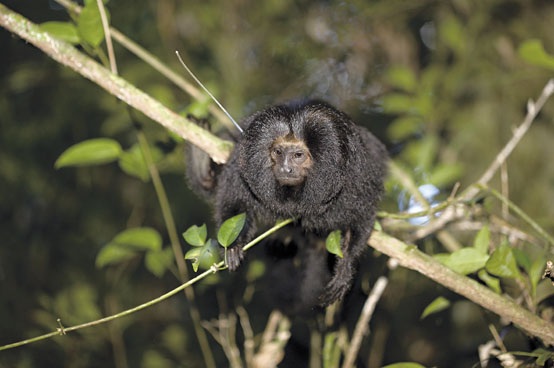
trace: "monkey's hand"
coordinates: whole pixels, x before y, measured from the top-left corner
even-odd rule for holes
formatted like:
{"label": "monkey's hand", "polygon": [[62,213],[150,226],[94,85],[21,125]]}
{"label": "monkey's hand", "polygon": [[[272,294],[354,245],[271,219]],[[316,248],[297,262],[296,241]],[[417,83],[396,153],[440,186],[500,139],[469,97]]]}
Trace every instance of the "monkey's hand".
{"label": "monkey's hand", "polygon": [[230,247],[227,250],[227,256],[226,263],[230,271],[236,271],[244,258],[244,253],[242,247],[243,246],[237,245]]}
{"label": "monkey's hand", "polygon": [[338,300],[342,300],[347,293],[351,289],[354,273],[354,269],[353,264],[345,259],[340,259],[335,266],[334,275],[327,285],[324,292],[319,298],[321,306],[325,307]]}

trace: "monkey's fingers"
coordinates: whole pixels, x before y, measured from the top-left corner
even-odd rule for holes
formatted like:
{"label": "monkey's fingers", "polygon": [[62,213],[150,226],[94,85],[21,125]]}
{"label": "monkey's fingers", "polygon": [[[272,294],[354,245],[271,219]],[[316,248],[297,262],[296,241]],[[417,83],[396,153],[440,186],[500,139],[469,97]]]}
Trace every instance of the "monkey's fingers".
{"label": "monkey's fingers", "polygon": [[244,253],[241,246],[234,246],[234,247],[228,248],[227,251],[227,265],[230,271],[236,271],[244,258]]}

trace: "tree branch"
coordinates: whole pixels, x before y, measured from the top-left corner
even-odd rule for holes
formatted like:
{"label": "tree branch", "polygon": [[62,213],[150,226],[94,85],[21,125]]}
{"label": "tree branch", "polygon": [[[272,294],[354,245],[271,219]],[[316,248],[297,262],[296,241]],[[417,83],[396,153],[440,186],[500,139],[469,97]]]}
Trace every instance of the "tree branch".
{"label": "tree branch", "polygon": [[215,162],[224,163],[228,157],[232,148],[232,144],[213,135],[172,111],[122,78],[118,77],[89,57],[80,52],[70,44],[55,38],[41,30],[39,26],[31,22],[22,16],[12,11],[0,3],[0,25],[40,49],[54,60],[68,67],[97,84],[113,95],[136,109],[176,134],[196,145],[210,155]]}
{"label": "tree branch", "polygon": [[538,337],[547,344],[554,345],[554,325],[532,313],[514,302],[471,279],[453,271],[426,254],[420,251],[414,246],[410,246],[379,231],[374,231],[369,241],[370,245],[375,249],[388,256],[397,259],[401,266],[416,271],[487,309],[509,320],[531,335]]}

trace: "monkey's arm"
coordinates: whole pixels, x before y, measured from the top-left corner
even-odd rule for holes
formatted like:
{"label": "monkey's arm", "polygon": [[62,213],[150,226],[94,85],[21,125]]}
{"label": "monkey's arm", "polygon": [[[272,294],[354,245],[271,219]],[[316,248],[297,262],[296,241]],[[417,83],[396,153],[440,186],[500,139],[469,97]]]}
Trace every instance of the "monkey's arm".
{"label": "monkey's arm", "polygon": [[373,220],[370,228],[354,226],[343,232],[342,246],[343,258],[337,258],[332,277],[320,298],[320,302],[322,306],[327,306],[338,300],[342,300],[350,289],[353,283],[354,277],[357,271],[358,264],[358,260],[367,246],[366,244],[371,232],[373,225]]}
{"label": "monkey's arm", "polygon": [[218,228],[226,220],[241,213],[245,213],[246,217],[245,224],[238,237],[232,245],[227,248],[227,265],[231,271],[235,271],[240,265],[244,257],[243,246],[254,238],[256,230],[255,221],[255,211],[252,196],[240,176],[236,162],[236,156],[233,155],[223,170],[219,178],[216,196],[215,207],[215,218]]}

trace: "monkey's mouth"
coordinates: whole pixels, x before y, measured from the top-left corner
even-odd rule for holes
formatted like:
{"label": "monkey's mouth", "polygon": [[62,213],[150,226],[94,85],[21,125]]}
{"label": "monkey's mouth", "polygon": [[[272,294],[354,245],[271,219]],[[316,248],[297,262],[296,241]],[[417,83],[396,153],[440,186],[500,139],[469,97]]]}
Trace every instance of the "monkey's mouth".
{"label": "monkey's mouth", "polygon": [[304,181],[305,178],[302,176],[281,175],[277,177],[276,178],[278,182],[281,186],[296,186],[301,185]]}

